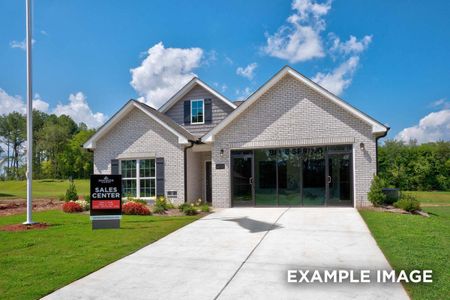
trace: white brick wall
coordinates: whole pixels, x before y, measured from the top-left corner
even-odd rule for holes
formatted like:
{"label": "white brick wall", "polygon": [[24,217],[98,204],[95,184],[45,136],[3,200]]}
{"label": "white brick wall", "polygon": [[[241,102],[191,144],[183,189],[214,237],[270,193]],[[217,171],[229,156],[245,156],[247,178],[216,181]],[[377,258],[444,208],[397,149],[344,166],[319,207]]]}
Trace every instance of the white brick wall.
{"label": "white brick wall", "polygon": [[[230,150],[238,148],[273,147],[320,145],[345,143],[354,145],[355,163],[355,192],[354,199],[357,206],[368,204],[367,195],[372,177],[376,170],[375,139],[371,132],[371,126],[348,112],[289,75],[287,75],[267,92],[228,126],[216,135],[212,153],[213,168],[212,172],[213,196],[213,206],[218,207],[230,207],[231,203],[230,156]],[[218,163],[225,163],[225,169],[218,170],[213,167]],[[365,145],[364,154],[358,147],[362,141]],[[220,149],[224,149],[224,156],[220,157]]]}
{"label": "white brick wall", "polygon": [[129,158],[164,157],[165,169],[165,192],[170,191],[177,191],[177,198],[170,199],[175,203],[179,204],[184,202],[184,158],[183,145],[178,144],[178,138],[142,112],[139,109],[135,108],[117,124],[103,137],[97,141],[94,153],[94,174],[107,174],[111,172],[111,165],[110,163],[112,159]]}

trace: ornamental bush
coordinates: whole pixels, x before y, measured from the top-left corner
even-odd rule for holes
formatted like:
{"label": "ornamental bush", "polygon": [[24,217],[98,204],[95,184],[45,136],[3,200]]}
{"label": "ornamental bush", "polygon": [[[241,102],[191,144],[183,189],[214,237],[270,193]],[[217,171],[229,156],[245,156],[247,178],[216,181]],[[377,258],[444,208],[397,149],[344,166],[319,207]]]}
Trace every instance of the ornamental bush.
{"label": "ornamental bush", "polygon": [[77,203],[73,201],[69,201],[69,202],[64,203],[62,207],[63,211],[67,213],[71,213],[82,212],[83,210],[83,208]]}
{"label": "ornamental bush", "polygon": [[164,214],[166,213],[166,209],[163,206],[159,205],[154,205],[152,211],[153,213],[158,214]]}
{"label": "ornamental bush", "polygon": [[371,185],[370,190],[368,194],[368,198],[371,203],[375,206],[381,206],[381,205],[385,204],[386,199],[386,195],[384,194],[382,190],[384,187],[384,182],[380,177],[376,175],[373,179]]}
{"label": "ornamental bush", "polygon": [[204,204],[201,206],[200,207],[201,212],[210,212],[210,206],[208,204]]}
{"label": "ornamental bush", "polygon": [[151,213],[148,207],[141,203],[131,201],[122,205],[122,210],[123,214],[128,215],[151,215]]}
{"label": "ornamental bush", "polygon": [[164,210],[173,209],[174,207],[174,205],[163,196],[159,196],[156,198],[155,205],[156,206],[158,206],[164,208]]}
{"label": "ornamental bush", "polygon": [[65,198],[64,196],[65,201],[73,201],[78,200],[78,197],[76,187],[73,181],[71,181],[71,182],[68,189],[66,191]]}
{"label": "ornamental bush", "polygon": [[88,201],[84,200],[76,200],[75,203],[79,204],[82,208],[84,211],[88,211],[90,208],[90,203]]}
{"label": "ornamental bush", "polygon": [[420,203],[416,198],[414,195],[403,193],[400,200],[394,203],[394,205],[396,208],[400,208],[406,211],[411,212],[416,210],[420,210]]}
{"label": "ornamental bush", "polygon": [[188,216],[197,215],[198,213],[197,209],[196,208],[193,204],[186,206],[183,210],[184,214]]}

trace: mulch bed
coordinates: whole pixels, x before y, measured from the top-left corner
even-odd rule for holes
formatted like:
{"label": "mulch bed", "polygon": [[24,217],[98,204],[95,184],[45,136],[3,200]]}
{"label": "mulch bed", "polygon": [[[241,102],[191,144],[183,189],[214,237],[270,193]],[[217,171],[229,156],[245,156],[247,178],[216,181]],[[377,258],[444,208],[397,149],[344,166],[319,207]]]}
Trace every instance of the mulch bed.
{"label": "mulch bed", "polygon": [[[0,200],[0,216],[4,216],[18,214],[26,212],[26,200],[22,199],[16,199],[12,200]],[[62,202],[57,200],[47,199],[33,199],[33,211],[42,211],[56,209],[61,209]]]}
{"label": "mulch bed", "polygon": [[7,231],[14,232],[21,231],[36,230],[40,230],[45,229],[51,225],[44,223],[37,223],[35,224],[29,225],[19,224],[15,224],[7,225],[0,227],[0,231]]}
{"label": "mulch bed", "polygon": [[390,206],[374,207],[366,206],[368,207],[361,208],[365,210],[370,210],[386,212],[392,213],[403,214],[410,214],[419,215],[425,217],[429,217],[428,213],[425,212],[421,210],[417,210],[410,212],[404,210],[399,208],[395,208],[394,206]]}

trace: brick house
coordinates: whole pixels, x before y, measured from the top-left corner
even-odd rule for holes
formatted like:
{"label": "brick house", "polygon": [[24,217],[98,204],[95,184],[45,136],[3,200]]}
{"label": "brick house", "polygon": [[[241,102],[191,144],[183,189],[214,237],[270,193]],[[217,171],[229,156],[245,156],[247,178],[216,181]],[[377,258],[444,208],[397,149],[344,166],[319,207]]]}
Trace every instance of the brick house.
{"label": "brick house", "polygon": [[157,110],[135,100],[130,100],[83,145],[94,152],[94,174],[122,174],[124,194],[151,200],[162,194],[176,204],[194,201],[200,198],[216,207],[247,206],[363,206],[367,204],[367,194],[372,179],[377,170],[377,140],[387,134],[389,128],[345,102],[291,68],[286,66],[244,101],[232,102],[197,78],[193,79]]}

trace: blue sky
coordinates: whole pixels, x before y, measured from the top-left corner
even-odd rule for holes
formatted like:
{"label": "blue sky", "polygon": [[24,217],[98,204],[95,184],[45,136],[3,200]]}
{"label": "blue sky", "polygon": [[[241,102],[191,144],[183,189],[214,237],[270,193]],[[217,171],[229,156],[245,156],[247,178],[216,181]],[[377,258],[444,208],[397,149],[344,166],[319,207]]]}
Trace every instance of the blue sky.
{"label": "blue sky", "polygon": [[[233,100],[245,97],[261,85],[286,64],[335,92],[348,102],[391,127],[390,138],[417,138],[420,142],[450,138],[450,2],[446,1],[279,1],[124,1],[40,0],[33,3],[34,53],[34,91],[39,109],[59,114],[65,113],[94,127],[113,114],[130,98],[137,98],[156,106],[194,74]],[[0,114],[14,110],[22,111],[25,97],[25,51],[20,48],[25,36],[25,1],[0,0]]]}

